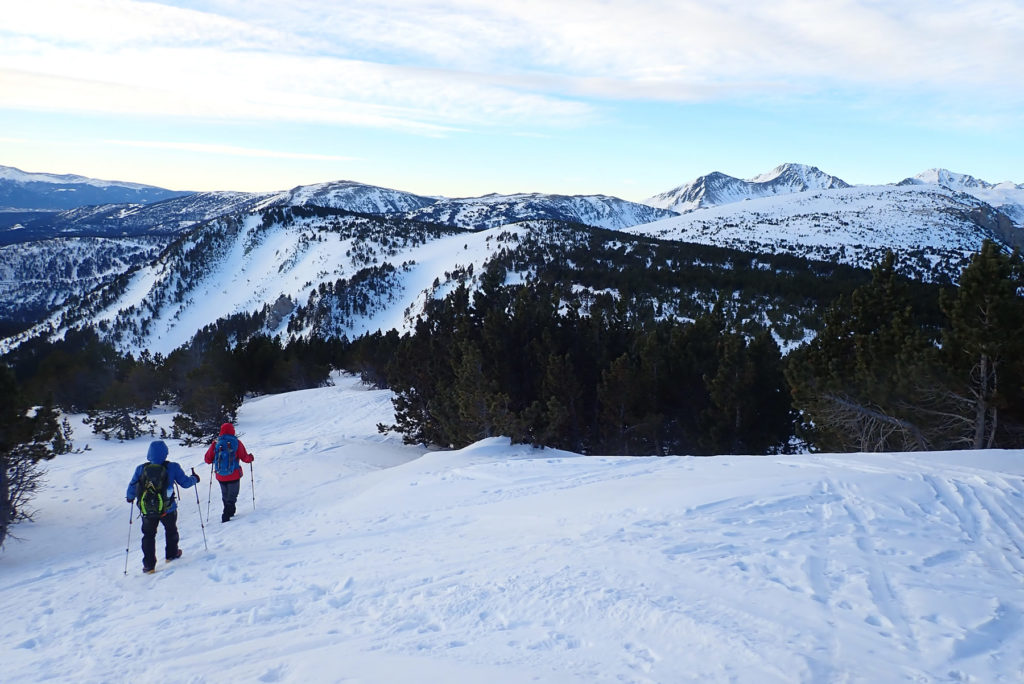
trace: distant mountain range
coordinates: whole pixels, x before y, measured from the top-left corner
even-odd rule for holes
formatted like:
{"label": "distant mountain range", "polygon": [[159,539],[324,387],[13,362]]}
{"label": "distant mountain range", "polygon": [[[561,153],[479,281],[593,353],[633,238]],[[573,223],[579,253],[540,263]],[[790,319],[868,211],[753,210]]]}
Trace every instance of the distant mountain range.
{"label": "distant mountain range", "polygon": [[[682,213],[754,199],[812,191],[850,188],[850,184],[813,166],[788,163],[779,166],[768,173],[744,180],[718,172],[710,173],[666,192],[655,195],[645,200],[645,204]],[[1007,182],[992,184],[964,174],[955,173],[944,169],[931,169],[895,184],[899,186],[918,185],[939,186],[971,195],[1006,214],[1017,226],[1024,227],[1024,185]]]}
{"label": "distant mountain range", "polygon": [[254,193],[217,191],[189,194],[147,204],[135,203],[119,203],[82,206],[58,212],[17,212],[12,215],[18,220],[5,227],[0,227],[0,245],[57,238],[84,237],[163,237],[165,242],[203,222],[229,213],[243,213],[280,197],[280,193]]}
{"label": "distant mountain range", "polygon": [[677,215],[673,212],[604,195],[572,196],[539,194],[493,195],[471,198],[436,198],[349,181],[333,181],[272,193],[214,192],[195,193],[150,203],[108,203],[91,206],[80,206],[60,212],[43,211],[10,213],[7,227],[0,212],[0,245],[58,237],[130,237],[160,235],[173,237],[215,217],[273,207],[315,206],[343,210],[359,214],[392,216],[405,219],[479,230],[524,220],[547,219],[574,222],[611,229],[620,229]]}
{"label": "distant mountain range", "polygon": [[[343,334],[407,327],[430,298],[443,295],[453,283],[471,281],[495,259],[512,259],[528,245],[567,273],[584,266],[564,261],[558,232],[542,226],[574,226],[577,250],[588,230],[609,249],[635,250],[654,239],[731,248],[750,254],[779,254],[856,266],[871,266],[887,248],[898,252],[904,272],[924,280],[951,281],[985,238],[1010,246],[1024,244],[1024,185],[990,183],[936,168],[892,185],[854,186],[813,166],[786,164],[746,181],[714,172],[641,203],[601,195],[579,196],[525,194],[456,198],[430,197],[348,181],[327,182],[274,193],[210,192],[88,206],[26,215],[0,231],[0,324],[9,332],[48,318],[46,323],[0,345],[0,350],[33,335],[57,332],[65,325],[96,327],[117,338],[123,348],[167,351],[188,341],[197,329],[236,315],[273,311],[267,330],[284,335]],[[333,304],[315,315],[305,310],[326,291],[336,292],[343,280],[348,304]],[[8,170],[0,175],[0,190],[43,175]],[[107,182],[53,175],[77,186],[101,188]],[[120,189],[159,197],[158,189],[120,183]]]}
{"label": "distant mountain range", "polygon": [[62,175],[39,173],[27,173],[12,167],[0,166],[0,209],[15,210],[42,210],[49,211],[70,209],[87,205],[122,203],[147,203],[193,193],[170,190],[136,183],[100,180],[74,175]]}

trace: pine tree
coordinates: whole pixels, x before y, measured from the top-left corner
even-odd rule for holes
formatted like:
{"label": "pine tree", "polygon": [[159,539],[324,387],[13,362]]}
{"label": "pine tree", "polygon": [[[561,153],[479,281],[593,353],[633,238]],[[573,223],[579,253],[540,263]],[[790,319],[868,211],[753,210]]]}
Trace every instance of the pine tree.
{"label": "pine tree", "polygon": [[6,365],[0,364],[0,548],[8,536],[10,526],[24,520],[31,520],[33,513],[28,506],[42,482],[42,473],[38,463],[70,449],[67,434],[58,421],[58,414],[51,404],[33,407],[25,398],[12,373]]}
{"label": "pine tree", "polygon": [[930,383],[925,382],[933,355],[932,344],[925,331],[916,325],[904,285],[896,275],[894,255],[890,252],[872,270],[872,282],[855,290],[849,297],[841,297],[826,311],[824,327],[810,344],[790,355],[786,370],[795,405],[801,412],[801,433],[817,448],[830,451],[879,451],[928,449],[931,445],[923,427],[924,419],[919,410],[921,394]]}
{"label": "pine tree", "polygon": [[156,430],[156,422],[150,418],[146,410],[135,410],[125,407],[110,407],[105,409],[95,409],[88,412],[83,422],[92,426],[93,432],[108,440],[112,438],[121,441],[132,440],[145,435],[154,435]]}
{"label": "pine tree", "polygon": [[601,382],[597,389],[598,402],[601,408],[600,417],[600,429],[603,439],[602,448],[611,453],[630,454],[634,432],[639,421],[634,396],[637,386],[635,379],[636,374],[634,366],[628,355],[624,353],[616,359],[611,364],[602,374]]}
{"label": "pine tree", "polygon": [[451,399],[457,408],[458,422],[449,428],[451,435],[450,440],[453,446],[460,448],[479,440],[498,435],[509,425],[508,396],[498,392],[494,380],[484,373],[483,359],[479,350],[471,341],[464,340],[459,344],[460,352],[454,368],[454,384]]}
{"label": "pine tree", "polygon": [[584,390],[578,379],[570,353],[559,354],[551,353],[548,357],[543,376],[540,401],[543,405],[542,426],[533,443],[539,445],[547,445],[579,452],[585,451],[586,445],[584,439]]}
{"label": "pine tree", "polygon": [[791,408],[787,385],[782,371],[781,354],[770,334],[763,330],[748,342],[744,335],[736,332],[723,334],[718,341],[717,372],[706,379],[707,391],[711,404],[704,417],[705,440],[709,451],[713,453],[739,453],[762,454],[781,449],[792,432]]}
{"label": "pine tree", "polygon": [[944,331],[942,349],[949,373],[948,413],[956,417],[950,424],[953,442],[962,447],[977,449],[996,447],[1000,433],[1006,436],[1006,446],[1020,445],[1024,439],[1021,402],[1024,377],[1021,373],[1021,360],[1024,355],[1024,278],[1019,253],[1007,255],[993,242],[987,240],[962,274],[955,294],[943,298],[943,308],[950,321]]}

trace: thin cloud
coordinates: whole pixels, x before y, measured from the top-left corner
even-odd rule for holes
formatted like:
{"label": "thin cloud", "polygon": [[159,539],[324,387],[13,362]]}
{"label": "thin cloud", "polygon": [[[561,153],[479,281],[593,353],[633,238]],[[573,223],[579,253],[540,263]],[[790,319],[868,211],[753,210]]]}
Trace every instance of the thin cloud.
{"label": "thin cloud", "polygon": [[[956,103],[960,119],[970,120],[986,98],[1013,104],[1024,101],[1017,84],[1024,55],[1024,5],[997,0],[909,0],[892,4],[861,0],[783,0],[763,6],[740,0],[628,0],[539,2],[535,0],[305,0],[190,3],[199,10],[131,0],[36,0],[8,8],[0,34],[1,106],[24,109],[118,111],[175,116],[267,119],[388,128],[427,135],[445,135],[466,128],[542,129],[587,124],[603,118],[599,101],[707,102],[795,95],[829,98],[833,93],[914,92]],[[9,87],[17,63],[18,88]]]}
{"label": "thin cloud", "polygon": [[187,142],[163,141],[128,140],[104,140],[104,144],[141,148],[174,150],[207,154],[249,157],[325,161],[355,161],[360,158],[350,156],[332,155],[292,152],[217,144],[211,144]]}
{"label": "thin cloud", "polygon": [[[562,0],[556,3],[516,0],[494,3],[489,0],[347,0],[343,2],[297,0],[287,3],[265,0],[251,0],[234,8],[252,24],[303,36],[309,49],[336,55],[373,55],[389,63],[425,63],[454,70],[472,69],[497,74],[522,73],[598,79],[644,86],[661,83],[666,99],[690,98],[689,88],[697,87],[708,97],[754,83],[807,80],[812,83],[931,87],[939,90],[981,84],[1004,88],[1017,81],[1017,67],[1024,58],[1024,6],[1002,0],[908,0],[894,4],[860,0],[787,0],[759,5],[743,0],[613,0],[597,3],[592,0]],[[629,87],[620,96],[630,98]]]}

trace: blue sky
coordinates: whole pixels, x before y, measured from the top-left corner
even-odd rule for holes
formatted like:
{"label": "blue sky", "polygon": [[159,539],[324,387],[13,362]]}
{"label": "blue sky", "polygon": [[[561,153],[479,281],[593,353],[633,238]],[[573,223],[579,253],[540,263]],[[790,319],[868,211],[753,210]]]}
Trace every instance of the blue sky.
{"label": "blue sky", "polygon": [[749,178],[785,162],[809,163],[852,183],[890,183],[936,166],[994,181],[1024,182],[1024,2],[1002,0],[951,1],[781,0],[771,3],[696,0],[376,0],[225,0],[158,2],[127,0],[36,0],[6,6],[0,29],[0,164],[35,172],[71,173],[192,190],[275,190],[342,178],[426,194],[468,196],[494,192],[604,193],[638,201],[714,170]]}

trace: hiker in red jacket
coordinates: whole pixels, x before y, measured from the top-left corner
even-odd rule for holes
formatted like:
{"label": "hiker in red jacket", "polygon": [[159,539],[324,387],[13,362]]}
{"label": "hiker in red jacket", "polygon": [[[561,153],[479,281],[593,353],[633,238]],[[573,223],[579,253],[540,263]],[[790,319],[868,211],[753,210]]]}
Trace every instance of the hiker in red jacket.
{"label": "hiker in red jacket", "polygon": [[224,423],[221,427],[220,434],[207,450],[204,461],[213,465],[213,471],[221,489],[223,504],[222,523],[228,521],[235,513],[237,500],[240,488],[240,482],[243,472],[240,462],[252,463],[254,459],[253,455],[248,453],[244,445],[235,435],[234,426],[230,423]]}

